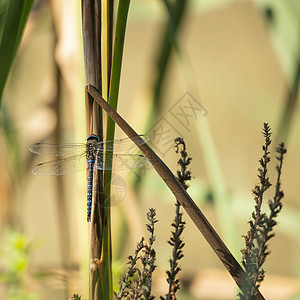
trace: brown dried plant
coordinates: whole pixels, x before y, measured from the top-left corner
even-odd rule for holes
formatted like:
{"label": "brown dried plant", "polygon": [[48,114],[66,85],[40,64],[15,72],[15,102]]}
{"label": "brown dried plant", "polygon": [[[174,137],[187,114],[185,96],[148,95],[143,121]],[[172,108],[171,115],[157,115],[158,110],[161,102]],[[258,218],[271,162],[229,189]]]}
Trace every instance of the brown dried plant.
{"label": "brown dried plant", "polygon": [[265,139],[265,143],[262,148],[264,152],[263,157],[259,160],[260,166],[258,173],[259,183],[254,187],[253,192],[255,203],[255,209],[252,214],[251,220],[249,221],[250,229],[244,237],[245,241],[245,247],[242,251],[242,263],[245,269],[246,279],[251,287],[245,293],[239,293],[239,299],[243,300],[256,299],[259,293],[259,288],[265,276],[265,270],[263,269],[263,265],[267,257],[270,253],[267,242],[274,236],[273,228],[277,223],[275,220],[282,208],[282,203],[281,201],[284,195],[281,189],[281,174],[284,154],[287,152],[283,142],[276,148],[278,164],[276,167],[277,175],[275,190],[273,199],[269,201],[269,214],[262,212],[262,206],[265,192],[271,187],[271,183],[267,174],[267,168],[270,161],[270,154],[269,149],[271,142],[271,130],[268,123],[264,123],[263,132],[262,132]]}
{"label": "brown dried plant", "polygon": [[[180,288],[180,282],[178,278],[175,278],[181,269],[178,265],[178,261],[183,257],[183,252],[182,250],[185,244],[181,238],[182,233],[184,229],[185,223],[182,219],[182,214],[180,211],[181,205],[177,200],[175,204],[176,208],[175,217],[173,222],[171,226],[175,229],[171,232],[171,236],[168,242],[173,248],[172,255],[171,259],[169,260],[170,266],[170,270],[166,271],[169,288],[168,292],[165,297],[161,296],[160,299],[163,300],[176,300],[176,293]],[[177,171],[177,178],[184,188],[186,190],[188,187],[187,181],[191,180],[191,173],[188,169],[192,158],[187,155],[185,141],[179,137],[175,139],[176,154],[180,151],[181,158],[178,161],[178,165],[180,166],[180,170]]]}
{"label": "brown dried plant", "polygon": [[[147,218],[149,222],[146,226],[147,229],[150,234],[147,245],[143,236],[141,240],[137,245],[134,256],[128,256],[129,263],[128,261],[129,266],[127,271],[125,275],[121,279],[119,286],[119,290],[118,294],[114,292],[114,298],[115,300],[124,298],[132,300],[135,299],[145,299],[150,300],[155,298],[151,295],[152,281],[152,274],[156,267],[155,262],[156,257],[156,253],[153,247],[155,241],[154,230],[155,225],[158,221],[156,218],[156,213],[155,209],[151,208],[147,214]],[[139,260],[142,266],[140,270],[136,265]]]}

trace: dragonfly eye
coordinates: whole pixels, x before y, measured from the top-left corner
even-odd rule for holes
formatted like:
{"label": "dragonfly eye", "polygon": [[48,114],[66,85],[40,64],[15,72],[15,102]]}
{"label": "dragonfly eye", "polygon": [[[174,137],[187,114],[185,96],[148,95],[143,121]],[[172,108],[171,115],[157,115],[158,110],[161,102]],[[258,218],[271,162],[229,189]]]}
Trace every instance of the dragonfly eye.
{"label": "dragonfly eye", "polygon": [[94,140],[97,142],[101,141],[100,140],[100,138],[96,135],[91,135],[87,137],[87,142],[90,142]]}

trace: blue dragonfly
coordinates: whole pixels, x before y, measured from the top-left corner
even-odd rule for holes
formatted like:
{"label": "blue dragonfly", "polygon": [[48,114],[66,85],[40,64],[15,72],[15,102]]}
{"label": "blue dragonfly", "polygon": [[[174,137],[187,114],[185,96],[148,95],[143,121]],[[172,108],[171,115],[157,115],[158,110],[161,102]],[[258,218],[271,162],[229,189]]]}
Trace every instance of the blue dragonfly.
{"label": "blue dragonfly", "polygon": [[131,153],[135,148],[133,142],[138,145],[146,143],[150,138],[144,134],[137,137],[112,140],[101,141],[97,135],[90,135],[87,139],[87,143],[75,143],[59,144],[39,143],[33,144],[29,149],[32,153],[40,155],[54,156],[63,157],[59,159],[41,163],[37,165],[32,169],[32,173],[36,175],[61,175],[68,174],[88,168],[87,208],[87,221],[89,222],[91,217],[93,182],[93,173],[94,167],[100,170],[107,170],[112,169],[112,164],[114,170],[123,170],[141,168],[148,164],[149,160],[143,155]]}

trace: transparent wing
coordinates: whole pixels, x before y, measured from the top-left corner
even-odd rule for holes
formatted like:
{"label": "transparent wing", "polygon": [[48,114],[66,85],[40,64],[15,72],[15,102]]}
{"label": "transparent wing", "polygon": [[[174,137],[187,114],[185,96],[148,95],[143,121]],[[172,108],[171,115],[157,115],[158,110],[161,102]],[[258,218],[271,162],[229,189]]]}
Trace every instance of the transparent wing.
{"label": "transparent wing", "polygon": [[101,156],[97,156],[96,162],[95,164],[98,169],[103,170],[107,169],[120,170],[134,169],[141,168],[145,166],[149,163],[149,161],[144,155],[132,154],[112,154],[114,155],[106,156],[106,160],[110,160],[109,161],[113,160],[112,168],[110,167],[111,163],[107,164],[107,166],[104,165],[103,160]]}
{"label": "transparent wing", "polygon": [[[113,140],[109,140],[97,143],[95,146],[96,149],[102,151],[104,150],[109,151],[113,151],[116,153],[129,153],[135,150],[136,148],[136,144],[141,145],[149,141],[150,139],[148,136],[144,135],[140,135],[137,137],[129,138],[125,138]],[[139,139],[141,138],[142,140]]]}
{"label": "transparent wing", "polygon": [[32,173],[36,175],[60,175],[73,173],[84,169],[87,167],[86,161],[86,157],[85,153],[81,153],[81,155],[72,156],[57,160],[41,163],[37,165],[32,169]]}
{"label": "transparent wing", "polygon": [[37,143],[30,146],[29,151],[36,154],[41,155],[54,156],[58,156],[71,155],[80,154],[86,150],[86,144],[81,143],[61,144],[55,144],[41,143]]}

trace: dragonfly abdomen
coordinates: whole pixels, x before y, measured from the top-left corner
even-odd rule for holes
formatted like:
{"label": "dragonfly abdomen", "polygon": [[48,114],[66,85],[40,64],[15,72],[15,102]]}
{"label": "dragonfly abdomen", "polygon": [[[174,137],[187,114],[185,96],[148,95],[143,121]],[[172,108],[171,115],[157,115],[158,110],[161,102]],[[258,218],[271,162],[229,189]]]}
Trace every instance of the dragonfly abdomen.
{"label": "dragonfly abdomen", "polygon": [[88,173],[89,171],[88,180],[87,198],[87,220],[89,223],[91,219],[92,201],[93,183],[93,168],[95,163],[95,159],[88,159],[88,164],[89,168]]}

